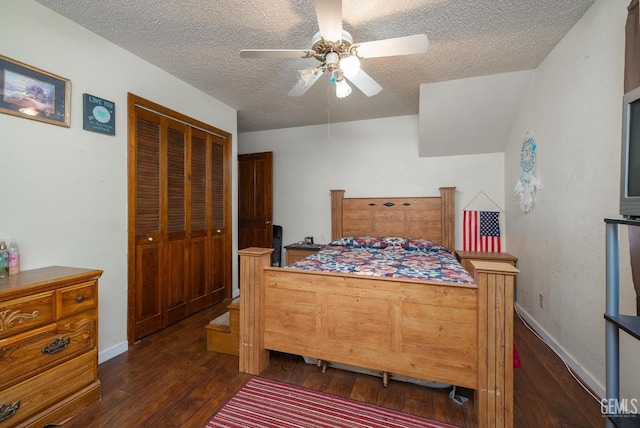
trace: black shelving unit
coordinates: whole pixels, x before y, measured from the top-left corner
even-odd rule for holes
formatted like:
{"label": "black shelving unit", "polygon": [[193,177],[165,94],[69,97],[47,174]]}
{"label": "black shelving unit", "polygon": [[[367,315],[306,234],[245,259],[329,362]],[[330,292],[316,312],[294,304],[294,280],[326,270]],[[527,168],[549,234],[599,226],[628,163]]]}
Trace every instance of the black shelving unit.
{"label": "black shelving unit", "polygon": [[613,425],[607,425],[612,426],[618,428],[636,428],[640,427],[640,418],[636,415],[610,415],[607,422]]}
{"label": "black shelving unit", "polygon": [[627,333],[635,338],[635,339],[640,340],[640,317],[636,316],[621,315],[614,317],[605,314],[605,319],[610,322],[616,325]]}
{"label": "black shelving unit", "polygon": [[[606,324],[605,329],[606,353],[606,399],[620,401],[619,382],[620,377],[619,356],[619,331],[622,330],[636,339],[640,341],[640,316],[619,315],[619,239],[620,225],[627,225],[631,227],[640,226],[640,220],[620,218],[605,218],[606,228],[606,311],[604,315]],[[640,427],[640,416],[635,414],[608,414],[606,428],[635,428]]]}

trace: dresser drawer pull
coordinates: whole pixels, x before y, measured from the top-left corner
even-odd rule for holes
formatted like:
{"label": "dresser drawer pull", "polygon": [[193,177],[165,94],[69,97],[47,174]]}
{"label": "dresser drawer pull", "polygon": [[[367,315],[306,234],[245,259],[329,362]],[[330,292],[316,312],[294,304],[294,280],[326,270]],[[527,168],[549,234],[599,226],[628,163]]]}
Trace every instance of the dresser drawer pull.
{"label": "dresser drawer pull", "polygon": [[4,421],[8,419],[15,414],[18,409],[20,406],[20,401],[17,401],[12,404],[10,404],[0,405],[0,422]]}
{"label": "dresser drawer pull", "polygon": [[76,298],[76,302],[79,303],[83,302],[84,300],[84,296],[82,295],[78,295]]}
{"label": "dresser drawer pull", "polygon": [[51,355],[61,351],[65,349],[71,341],[70,337],[62,339],[60,338],[53,340],[50,344],[43,347],[42,349],[42,353]]}

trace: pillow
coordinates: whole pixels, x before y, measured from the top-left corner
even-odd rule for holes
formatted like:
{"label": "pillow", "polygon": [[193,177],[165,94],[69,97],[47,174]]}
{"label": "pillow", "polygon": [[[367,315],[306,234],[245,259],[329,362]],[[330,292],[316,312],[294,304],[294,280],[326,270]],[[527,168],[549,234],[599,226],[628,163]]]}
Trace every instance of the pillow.
{"label": "pillow", "polygon": [[427,239],[423,239],[411,238],[406,240],[402,245],[402,247],[407,250],[415,250],[430,251],[439,252],[444,251],[449,252],[449,250],[437,243]]}
{"label": "pillow", "polygon": [[327,244],[330,246],[354,246],[355,242],[353,237],[344,237],[337,240],[332,241]]}
{"label": "pillow", "polygon": [[361,237],[344,237],[329,243],[329,245],[338,246],[348,246],[366,248],[373,248],[382,249],[390,246],[394,246],[398,247],[403,245],[406,241],[406,238],[392,237],[381,237],[363,236]]}

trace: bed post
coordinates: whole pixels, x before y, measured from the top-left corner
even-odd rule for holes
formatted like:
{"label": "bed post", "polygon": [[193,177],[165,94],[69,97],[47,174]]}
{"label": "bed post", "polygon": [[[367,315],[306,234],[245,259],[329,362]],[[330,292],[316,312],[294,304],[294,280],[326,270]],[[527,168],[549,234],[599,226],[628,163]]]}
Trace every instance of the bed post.
{"label": "bed post", "polygon": [[332,236],[332,241],[343,237],[343,202],[345,190],[330,190],[331,194],[331,220],[332,228],[331,232]]}
{"label": "bed post", "polygon": [[456,187],[440,187],[442,214],[442,245],[444,246],[452,252],[456,251],[455,250],[455,191]]}
{"label": "bed post", "polygon": [[273,249],[251,247],[238,251],[240,262],[240,340],[239,359],[239,371],[257,375],[269,365],[269,351],[264,349],[263,337],[264,327],[264,308],[263,304],[264,294],[263,282],[264,274],[264,268],[271,266],[271,254]]}
{"label": "bed post", "polygon": [[473,260],[472,264],[478,292],[478,385],[475,391],[475,401],[479,427],[500,427],[511,428],[513,424],[513,322],[514,300],[514,279],[519,271],[509,263],[492,262]]}

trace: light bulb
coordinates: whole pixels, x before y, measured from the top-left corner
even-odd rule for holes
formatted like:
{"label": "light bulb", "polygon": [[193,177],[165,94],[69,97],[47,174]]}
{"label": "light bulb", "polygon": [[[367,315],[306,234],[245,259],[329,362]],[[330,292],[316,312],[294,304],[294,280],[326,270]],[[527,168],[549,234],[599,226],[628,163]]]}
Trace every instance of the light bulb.
{"label": "light bulb", "polygon": [[360,70],[360,62],[357,56],[351,55],[340,60],[339,66],[341,71],[346,77],[351,78],[358,74]]}
{"label": "light bulb", "polygon": [[316,75],[317,71],[315,68],[311,67],[306,69],[298,70],[297,74],[298,72],[299,81],[304,83],[305,88],[313,78]]}
{"label": "light bulb", "polygon": [[339,98],[344,98],[349,95],[352,91],[351,87],[348,84],[344,78],[343,79],[336,81],[335,86],[336,84],[336,96]]}

